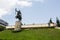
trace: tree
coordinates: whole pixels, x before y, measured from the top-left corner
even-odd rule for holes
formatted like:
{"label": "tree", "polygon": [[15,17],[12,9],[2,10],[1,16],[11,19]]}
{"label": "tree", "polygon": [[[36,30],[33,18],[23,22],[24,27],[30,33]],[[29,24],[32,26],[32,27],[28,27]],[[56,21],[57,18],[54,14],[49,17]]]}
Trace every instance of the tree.
{"label": "tree", "polygon": [[50,18],[49,23],[53,23],[52,20],[52,18]]}
{"label": "tree", "polygon": [[56,23],[59,28],[60,26],[60,22],[57,16],[56,19]]}
{"label": "tree", "polygon": [[50,28],[50,24],[53,23],[52,20],[52,19],[51,17],[48,24]]}

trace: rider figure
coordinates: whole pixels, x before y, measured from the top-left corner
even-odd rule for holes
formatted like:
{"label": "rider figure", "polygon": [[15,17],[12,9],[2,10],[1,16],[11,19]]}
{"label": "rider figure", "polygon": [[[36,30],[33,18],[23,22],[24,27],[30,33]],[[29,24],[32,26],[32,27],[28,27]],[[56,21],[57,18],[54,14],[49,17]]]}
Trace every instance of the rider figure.
{"label": "rider figure", "polygon": [[16,18],[19,19],[20,22],[21,20],[22,19],[20,9],[18,12],[15,8],[16,13],[17,11],[16,15],[17,13]]}

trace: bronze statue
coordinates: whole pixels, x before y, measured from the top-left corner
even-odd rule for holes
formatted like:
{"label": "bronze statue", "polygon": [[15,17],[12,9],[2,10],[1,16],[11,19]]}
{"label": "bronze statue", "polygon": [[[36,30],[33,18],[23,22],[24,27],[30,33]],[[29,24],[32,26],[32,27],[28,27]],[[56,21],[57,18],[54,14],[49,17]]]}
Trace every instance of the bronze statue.
{"label": "bronze statue", "polygon": [[15,9],[16,13],[16,17],[20,22],[22,19],[22,18],[20,10],[18,12],[17,9]]}

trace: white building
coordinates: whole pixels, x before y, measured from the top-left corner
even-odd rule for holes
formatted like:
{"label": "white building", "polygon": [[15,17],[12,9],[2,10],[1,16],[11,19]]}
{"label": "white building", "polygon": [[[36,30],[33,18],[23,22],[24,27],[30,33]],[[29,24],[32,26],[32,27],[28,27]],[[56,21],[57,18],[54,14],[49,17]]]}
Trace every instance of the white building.
{"label": "white building", "polygon": [[0,26],[8,26],[8,23],[1,19],[0,20]]}

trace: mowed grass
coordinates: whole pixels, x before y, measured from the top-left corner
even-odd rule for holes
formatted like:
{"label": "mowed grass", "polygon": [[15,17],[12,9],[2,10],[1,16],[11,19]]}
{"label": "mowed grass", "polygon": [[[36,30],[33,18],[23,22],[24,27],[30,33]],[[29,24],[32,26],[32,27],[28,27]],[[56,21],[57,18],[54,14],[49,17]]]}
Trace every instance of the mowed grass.
{"label": "mowed grass", "polygon": [[0,40],[60,40],[60,30],[51,28],[46,28],[48,29],[35,29],[23,30],[22,31],[17,33],[13,33],[9,30],[7,30],[0,32]]}

